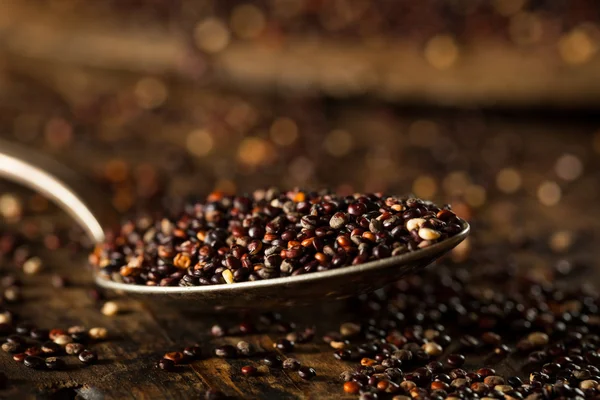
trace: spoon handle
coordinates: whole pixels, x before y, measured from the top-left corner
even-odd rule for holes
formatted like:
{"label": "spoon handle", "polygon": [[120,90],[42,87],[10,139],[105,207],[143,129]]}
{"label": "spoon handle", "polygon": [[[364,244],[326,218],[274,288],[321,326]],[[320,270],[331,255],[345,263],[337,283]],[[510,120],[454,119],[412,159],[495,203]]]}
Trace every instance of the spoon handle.
{"label": "spoon handle", "polygon": [[59,163],[33,150],[0,139],[0,176],[21,184],[48,197],[73,218],[84,229],[86,233],[95,243],[103,241],[105,237],[104,231],[96,216],[100,214],[91,211],[106,212],[107,207],[97,206],[105,198],[83,178]]}

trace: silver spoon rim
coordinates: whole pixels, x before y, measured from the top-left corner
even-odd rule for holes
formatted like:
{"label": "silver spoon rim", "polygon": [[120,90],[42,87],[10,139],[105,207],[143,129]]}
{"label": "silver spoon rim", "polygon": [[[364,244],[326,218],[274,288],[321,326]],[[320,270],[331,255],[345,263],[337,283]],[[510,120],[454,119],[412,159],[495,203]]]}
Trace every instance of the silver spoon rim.
{"label": "silver spoon rim", "polygon": [[94,275],[95,283],[102,288],[114,291],[141,294],[179,294],[223,292],[242,291],[262,287],[277,286],[286,287],[300,282],[305,283],[325,279],[365,273],[371,271],[396,265],[405,265],[421,259],[431,258],[435,260],[461,243],[469,235],[470,226],[466,221],[461,219],[462,230],[455,235],[428,247],[400,255],[356,265],[338,268],[325,271],[307,273],[296,276],[282,277],[268,279],[227,284],[182,287],[178,286],[150,286],[121,283],[102,276],[95,270]]}

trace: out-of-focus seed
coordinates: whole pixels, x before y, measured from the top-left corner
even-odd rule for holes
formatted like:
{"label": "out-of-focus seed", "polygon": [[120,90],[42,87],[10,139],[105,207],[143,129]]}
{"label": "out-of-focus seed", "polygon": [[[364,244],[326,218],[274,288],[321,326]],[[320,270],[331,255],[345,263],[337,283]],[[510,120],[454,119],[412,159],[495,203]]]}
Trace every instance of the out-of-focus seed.
{"label": "out-of-focus seed", "polygon": [[530,334],[529,334],[527,338],[527,340],[531,343],[536,347],[541,347],[547,345],[549,342],[549,337],[546,333],[540,332],[534,332]]}
{"label": "out-of-focus seed", "polygon": [[85,348],[86,347],[82,344],[78,343],[68,343],[65,347],[65,352],[70,355],[77,355],[82,352]]}
{"label": "out-of-focus seed", "polygon": [[172,361],[176,364],[178,364],[182,363],[185,358],[183,353],[181,352],[167,352],[163,357],[164,359],[168,359]]}
{"label": "out-of-focus seed", "polygon": [[193,360],[197,360],[201,358],[202,356],[202,349],[198,346],[194,345],[196,346],[191,346],[184,348],[183,353],[185,359],[189,361]]}
{"label": "out-of-focus seed", "polygon": [[78,358],[82,363],[87,364],[93,364],[98,360],[98,356],[97,355],[94,351],[86,349],[79,353]]}
{"label": "out-of-focus seed", "polygon": [[251,377],[254,376],[256,376],[258,372],[256,368],[255,367],[250,365],[246,365],[241,368],[241,371],[243,375]]}
{"label": "out-of-focus seed", "polygon": [[66,368],[66,364],[65,361],[56,357],[50,357],[45,359],[46,368],[50,370],[62,370]]}
{"label": "out-of-focus seed", "polygon": [[298,375],[303,379],[305,380],[309,380],[313,379],[316,375],[316,371],[313,368],[305,366],[301,366],[298,371]]}
{"label": "out-of-focus seed", "polygon": [[41,370],[46,368],[46,364],[44,360],[40,357],[34,356],[27,356],[24,360],[23,362],[25,366],[34,369]]}
{"label": "out-of-focus seed", "polygon": [[8,353],[18,353],[22,349],[22,345],[17,343],[11,342],[6,342],[2,344],[2,350]]}
{"label": "out-of-focus seed", "polygon": [[55,355],[61,352],[62,351],[62,347],[56,343],[52,341],[48,341],[44,343],[43,343],[41,347],[42,352],[47,356]]}
{"label": "out-of-focus seed", "polygon": [[255,352],[254,346],[253,346],[249,343],[245,341],[239,341],[236,346],[239,353],[244,356],[252,356]]}
{"label": "out-of-focus seed", "polygon": [[213,325],[211,328],[211,335],[215,337],[222,337],[226,335],[226,330],[220,325]]}
{"label": "out-of-focus seed", "polygon": [[231,345],[222,345],[224,346],[217,347],[214,351],[216,356],[223,358],[233,358],[237,357],[237,351],[235,347]]}
{"label": "out-of-focus seed", "polygon": [[162,358],[164,359],[159,360],[157,364],[157,368],[158,368],[165,371],[171,371],[175,370],[176,366],[176,365],[172,360],[166,359]]}
{"label": "out-of-focus seed", "polygon": [[273,344],[273,347],[285,353],[294,351],[294,343],[286,339],[279,339],[278,341]]}
{"label": "out-of-focus seed", "polygon": [[69,343],[72,343],[73,341],[72,337],[68,335],[61,335],[57,337],[54,340],[55,343],[61,346],[64,346]]}
{"label": "out-of-focus seed", "polygon": [[589,379],[591,380],[585,380],[580,382],[579,384],[579,388],[583,390],[593,389],[598,387],[599,384],[598,381]]}
{"label": "out-of-focus seed", "polygon": [[113,316],[117,314],[120,310],[119,304],[113,301],[109,301],[105,303],[104,304],[101,309],[101,313],[107,316]]}
{"label": "out-of-focus seed", "polygon": [[283,369],[295,371],[299,370],[301,366],[301,364],[297,359],[293,358],[287,358],[282,362]]}
{"label": "out-of-focus seed", "polygon": [[88,333],[90,337],[91,338],[95,340],[103,340],[107,338],[108,336],[108,331],[106,328],[102,327],[94,327],[90,329]]}
{"label": "out-of-focus seed", "polygon": [[489,386],[503,385],[505,382],[504,378],[500,377],[502,376],[491,375],[484,378],[484,383],[488,385]]}
{"label": "out-of-focus seed", "polygon": [[24,262],[22,267],[24,273],[30,275],[34,275],[40,272],[42,268],[42,260],[38,257],[33,257]]}
{"label": "out-of-focus seed", "polygon": [[352,394],[358,394],[360,389],[360,388],[359,384],[353,381],[347,381],[349,382],[345,382],[343,388],[345,393]]}
{"label": "out-of-focus seed", "polygon": [[446,361],[450,367],[456,368],[460,367],[464,364],[466,359],[464,355],[460,354],[451,354],[447,357]]}
{"label": "out-of-focus seed", "polygon": [[423,350],[429,355],[434,356],[438,356],[442,354],[443,352],[443,347],[438,344],[434,342],[426,342],[422,347]]}

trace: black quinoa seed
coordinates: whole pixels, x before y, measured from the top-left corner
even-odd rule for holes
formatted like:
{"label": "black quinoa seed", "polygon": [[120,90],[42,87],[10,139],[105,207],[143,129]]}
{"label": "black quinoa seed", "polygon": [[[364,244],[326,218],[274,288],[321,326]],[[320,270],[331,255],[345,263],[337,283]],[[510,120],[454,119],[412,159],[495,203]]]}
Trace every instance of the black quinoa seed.
{"label": "black quinoa seed", "polygon": [[82,363],[87,364],[94,364],[98,359],[97,355],[94,351],[86,349],[79,353],[78,358]]}
{"label": "black quinoa seed", "polygon": [[176,363],[171,360],[163,358],[164,359],[159,360],[157,364],[157,368],[158,368],[165,371],[174,371],[176,367]]}
{"label": "black quinoa seed", "polygon": [[46,368],[46,364],[44,359],[40,357],[34,356],[27,356],[24,360],[23,362],[25,366],[34,369],[41,370]]}
{"label": "black quinoa seed", "polygon": [[55,357],[50,357],[45,359],[46,367],[50,370],[64,370],[66,366],[66,365],[65,361],[59,358]]}
{"label": "black quinoa seed", "polygon": [[189,346],[184,349],[183,352],[184,355],[187,360],[197,360],[201,358],[202,356],[202,349],[198,346]]}
{"label": "black quinoa seed", "polygon": [[63,349],[61,346],[52,341],[48,341],[43,343],[41,347],[42,353],[47,356],[55,355],[61,353]]}
{"label": "black quinoa seed", "polygon": [[237,350],[234,346],[230,345],[224,345],[216,348],[215,348],[214,352],[217,357],[226,358],[236,358],[238,353],[237,354]]}
{"label": "black quinoa seed", "polygon": [[298,374],[301,378],[305,380],[309,380],[313,379],[316,375],[316,371],[312,368],[307,366],[303,366],[298,369]]}
{"label": "black quinoa seed", "polygon": [[271,353],[267,353],[262,357],[260,361],[265,365],[270,366],[268,367],[278,368],[282,366],[282,360],[277,354]]}
{"label": "black quinoa seed", "polygon": [[275,348],[285,353],[292,352],[294,349],[294,343],[286,339],[279,339],[278,341],[274,343],[274,348]]}

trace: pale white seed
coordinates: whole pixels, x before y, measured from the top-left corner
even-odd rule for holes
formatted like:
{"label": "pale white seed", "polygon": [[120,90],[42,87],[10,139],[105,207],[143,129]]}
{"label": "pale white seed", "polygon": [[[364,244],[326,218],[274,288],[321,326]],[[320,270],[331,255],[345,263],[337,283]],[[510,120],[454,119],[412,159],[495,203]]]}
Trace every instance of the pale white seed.
{"label": "pale white seed", "polygon": [[23,272],[26,274],[30,275],[34,275],[38,273],[42,268],[42,262],[40,258],[38,257],[33,257],[24,262],[23,267]]}
{"label": "pale white seed", "polygon": [[69,334],[80,333],[87,331],[85,330],[87,329],[83,326],[72,326],[67,329]]}
{"label": "pale white seed", "polygon": [[441,235],[442,234],[438,231],[428,228],[420,228],[418,232],[419,236],[420,237],[425,240],[434,240],[438,239]]}
{"label": "pale white seed", "polygon": [[443,351],[443,347],[438,344],[434,342],[426,342],[422,347],[422,348],[428,355],[437,356],[441,355]]}
{"label": "pale white seed", "polygon": [[117,314],[119,312],[120,308],[118,304],[116,302],[112,301],[107,301],[103,306],[101,310],[102,314],[106,315],[107,316],[113,316]]}
{"label": "pale white seed", "polygon": [[390,208],[395,211],[399,212],[404,210],[404,206],[400,204],[395,204],[390,207]]}
{"label": "pale white seed", "polygon": [[496,385],[494,388],[494,390],[496,390],[500,392],[505,392],[513,390],[512,386],[508,385]]}
{"label": "pale white seed", "polygon": [[222,272],[222,275],[227,284],[231,284],[234,283],[234,278],[232,272],[228,269],[227,269]]}
{"label": "pale white seed", "polygon": [[408,220],[406,223],[406,228],[409,232],[413,230],[417,229],[421,227],[425,221],[425,219],[421,218],[415,218]]}
{"label": "pale white seed", "polygon": [[332,340],[330,343],[330,346],[335,349],[340,350],[338,349],[343,349],[347,347],[346,342],[342,341],[336,341]]}
{"label": "pale white seed", "polygon": [[428,247],[433,244],[432,241],[426,240],[424,240],[418,244],[418,247],[422,249]]}
{"label": "pale white seed", "polygon": [[66,344],[74,342],[70,335],[60,335],[54,339],[54,342],[59,345],[61,346],[65,346]]}
{"label": "pale white seed", "polygon": [[359,325],[355,323],[349,323],[342,323],[340,326],[340,333],[344,336],[353,336],[359,333],[361,329],[360,325]]}
{"label": "pale white seed", "polygon": [[2,312],[4,313],[0,313],[0,323],[4,323],[9,324],[12,322],[12,316],[11,314],[7,312]]}
{"label": "pale white seed", "polygon": [[534,332],[530,334],[529,334],[527,338],[527,340],[531,342],[534,346],[539,347],[547,345],[549,342],[549,336],[546,334],[542,332]]}
{"label": "pale white seed", "polygon": [[108,335],[108,332],[106,328],[102,327],[94,327],[89,330],[89,335],[92,339],[97,340],[106,339]]}
{"label": "pale white seed", "polygon": [[598,382],[595,380],[590,380],[592,379],[588,380],[581,381],[579,385],[580,389],[585,390],[595,388],[598,386]]}
{"label": "pale white seed", "polygon": [[433,340],[440,335],[440,332],[434,329],[428,329],[424,331],[424,337],[428,340],[432,341]]}

